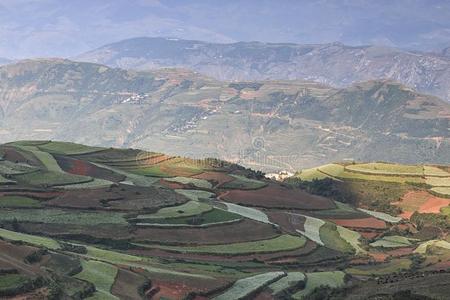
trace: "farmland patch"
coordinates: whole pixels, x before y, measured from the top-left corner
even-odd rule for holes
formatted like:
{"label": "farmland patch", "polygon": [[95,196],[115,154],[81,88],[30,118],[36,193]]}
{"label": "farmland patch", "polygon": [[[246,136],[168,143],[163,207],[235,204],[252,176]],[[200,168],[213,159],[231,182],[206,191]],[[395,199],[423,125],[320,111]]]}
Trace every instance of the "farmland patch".
{"label": "farmland patch", "polygon": [[248,297],[276,280],[281,278],[287,274],[283,272],[270,272],[249,277],[242,279],[240,279],[233,284],[233,286],[224,293],[218,296],[213,298],[215,300],[244,299]]}

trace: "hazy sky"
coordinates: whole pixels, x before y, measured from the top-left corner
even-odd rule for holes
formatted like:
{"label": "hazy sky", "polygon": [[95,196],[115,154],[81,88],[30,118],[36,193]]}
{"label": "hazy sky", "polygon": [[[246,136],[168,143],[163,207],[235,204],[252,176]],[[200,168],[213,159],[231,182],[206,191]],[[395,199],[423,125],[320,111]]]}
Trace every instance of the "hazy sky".
{"label": "hazy sky", "polygon": [[196,1],[182,0],[0,0],[0,57],[20,58],[34,56],[62,56],[69,57],[102,45],[123,39],[141,36],[164,36],[220,42],[247,41],[257,40],[262,41],[306,43],[324,43],[338,41],[351,45],[368,44],[387,45],[413,49],[435,50],[450,46],[450,0],[310,0],[200,0]]}

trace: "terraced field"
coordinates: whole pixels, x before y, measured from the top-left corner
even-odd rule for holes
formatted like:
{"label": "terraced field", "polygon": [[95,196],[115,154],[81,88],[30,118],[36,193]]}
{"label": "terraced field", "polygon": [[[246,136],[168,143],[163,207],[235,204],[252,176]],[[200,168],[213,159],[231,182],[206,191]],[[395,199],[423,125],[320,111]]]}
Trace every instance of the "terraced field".
{"label": "terraced field", "polygon": [[[202,161],[131,149],[102,148],[52,141],[21,141],[0,146],[0,174],[4,179],[0,188],[0,298],[63,299],[326,299],[324,295],[353,294],[374,283],[373,276],[389,276],[394,273],[438,270],[444,279],[449,253],[448,228],[437,222],[449,216],[447,198],[436,195],[433,188],[446,188],[447,169],[436,166],[400,166],[381,163],[371,164],[331,164],[296,174],[302,184],[276,182],[265,178],[261,174],[234,164],[212,159]],[[404,212],[411,212],[410,218],[405,218]]]}

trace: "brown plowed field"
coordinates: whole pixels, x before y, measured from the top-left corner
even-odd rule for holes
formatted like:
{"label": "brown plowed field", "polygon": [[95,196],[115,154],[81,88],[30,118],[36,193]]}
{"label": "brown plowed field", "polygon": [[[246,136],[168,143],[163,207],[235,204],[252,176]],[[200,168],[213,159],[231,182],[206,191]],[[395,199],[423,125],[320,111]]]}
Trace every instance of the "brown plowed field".
{"label": "brown plowed field", "polygon": [[298,215],[294,215],[284,212],[270,211],[272,212],[267,212],[270,221],[281,226],[281,228],[289,233],[294,234],[298,234],[297,230],[304,231],[304,225],[306,218],[302,216]]}
{"label": "brown plowed field", "polygon": [[232,190],[222,197],[224,200],[235,203],[249,206],[253,206],[271,208],[281,208],[298,209],[313,210],[330,209],[335,208],[335,204],[330,199],[310,194],[302,190],[284,187],[280,185],[270,184],[269,186],[256,190]]}
{"label": "brown plowed field", "polygon": [[119,269],[114,283],[111,289],[112,294],[118,297],[123,300],[138,300],[142,299],[138,291],[138,289],[148,281],[145,277],[139,274],[123,269]]}
{"label": "brown plowed field", "polygon": [[200,174],[192,176],[193,178],[202,179],[213,182],[218,186],[231,181],[235,179],[234,178],[225,173],[221,172],[213,172],[207,171],[209,172],[204,172]]}
{"label": "brown plowed field", "polygon": [[328,221],[330,221],[336,224],[344,227],[353,228],[367,228],[382,229],[386,228],[386,224],[384,221],[377,219],[373,217],[367,217],[369,218],[355,219],[328,219]]}
{"label": "brown plowed field", "polygon": [[206,244],[221,244],[254,241],[273,238],[279,235],[271,225],[246,219],[237,223],[205,228],[139,228],[134,231],[134,239],[142,241],[152,242],[164,244],[197,244],[201,245]]}
{"label": "brown plowed field", "polygon": [[441,208],[450,205],[450,199],[437,197],[425,191],[412,191],[405,194],[400,201],[391,203],[400,207],[403,211],[400,216],[404,218],[409,219],[414,212],[417,211],[420,213],[432,213],[439,214]]}

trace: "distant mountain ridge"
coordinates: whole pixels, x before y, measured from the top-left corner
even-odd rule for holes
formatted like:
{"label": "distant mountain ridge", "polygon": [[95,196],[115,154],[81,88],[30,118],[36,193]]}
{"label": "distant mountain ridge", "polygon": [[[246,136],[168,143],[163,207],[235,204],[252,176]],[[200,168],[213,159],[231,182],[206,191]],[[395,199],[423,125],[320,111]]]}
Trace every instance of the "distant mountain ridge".
{"label": "distant mountain ridge", "polygon": [[407,163],[450,163],[450,104],[433,96],[423,95],[393,81],[371,81],[340,89],[313,82],[301,81],[221,82],[187,70],[174,69],[140,72],[107,67],[102,65],[61,60],[29,60],[0,67],[0,125],[3,142],[21,139],[68,140],[92,145],[137,147],[170,154],[197,157],[213,156],[261,169],[297,169],[345,159],[368,161],[380,160]]}
{"label": "distant mountain ridge", "polygon": [[450,58],[445,50],[441,54],[435,53],[411,52],[393,48],[373,46],[362,46],[358,47],[348,46],[339,43],[306,45],[279,43],[241,42],[228,44],[217,44],[198,41],[164,38],[134,38],[107,45],[80,55],[75,60],[99,63],[114,67],[144,70],[166,67],[179,67],[188,68],[220,80],[286,80],[299,79],[312,80],[339,87],[344,87],[357,82],[380,79],[392,79],[425,93],[429,93],[450,101]]}
{"label": "distant mountain ridge", "polygon": [[9,59],[0,57],[0,65],[3,65],[8,63],[12,61],[10,60]]}

